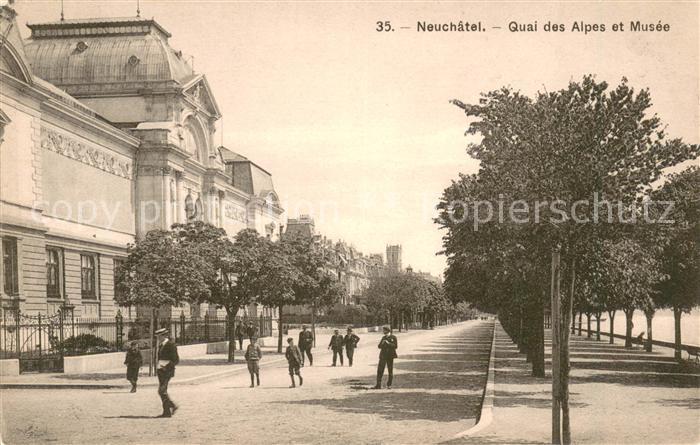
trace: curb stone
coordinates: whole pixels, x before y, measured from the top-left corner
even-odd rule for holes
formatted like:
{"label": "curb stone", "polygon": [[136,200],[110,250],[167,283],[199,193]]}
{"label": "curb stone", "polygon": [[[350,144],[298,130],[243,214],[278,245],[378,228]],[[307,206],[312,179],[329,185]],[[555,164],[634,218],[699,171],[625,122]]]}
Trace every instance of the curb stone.
{"label": "curb stone", "polygon": [[495,392],[495,359],[497,322],[493,323],[493,333],[492,342],[489,360],[489,365],[487,377],[487,382],[484,391],[481,408],[477,423],[468,429],[455,435],[453,439],[460,438],[473,435],[481,431],[490,425],[493,420],[494,392]]}

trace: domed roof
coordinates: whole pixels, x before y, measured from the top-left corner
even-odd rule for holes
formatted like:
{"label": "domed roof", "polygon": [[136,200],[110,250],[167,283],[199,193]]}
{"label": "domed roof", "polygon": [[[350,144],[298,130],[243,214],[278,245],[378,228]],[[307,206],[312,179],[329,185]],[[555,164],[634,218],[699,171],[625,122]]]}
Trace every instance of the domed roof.
{"label": "domed roof", "polygon": [[194,77],[193,71],[183,58],[182,53],[171,48],[168,43],[169,33],[153,19],[128,18],[64,20],[56,22],[29,24],[32,34],[25,46],[25,51],[35,75],[73,94],[115,90],[123,91],[133,88],[162,88],[184,84]]}

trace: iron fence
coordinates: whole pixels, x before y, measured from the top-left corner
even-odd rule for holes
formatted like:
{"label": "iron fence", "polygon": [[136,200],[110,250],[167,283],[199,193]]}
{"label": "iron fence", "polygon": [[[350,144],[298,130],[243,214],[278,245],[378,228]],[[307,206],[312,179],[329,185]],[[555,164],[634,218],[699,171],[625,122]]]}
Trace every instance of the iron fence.
{"label": "iron fence", "polygon": [[[76,318],[70,313],[57,313],[53,315],[25,315],[18,311],[5,310],[0,321],[0,358],[18,358],[22,360],[47,360],[51,357],[71,356],[122,351],[129,342],[137,341],[143,349],[148,346],[151,335],[151,319],[124,319],[120,314],[110,319]],[[235,317],[231,326],[228,317],[214,317],[210,316],[187,318],[183,315],[176,318],[162,318],[154,320],[154,329],[168,328],[174,340],[180,345],[185,345],[229,340],[237,324],[254,327],[253,333],[258,336],[272,336],[272,317]]]}
{"label": "iron fence", "polygon": [[436,326],[451,324],[455,322],[469,319],[472,317],[456,317],[452,318],[445,315],[416,313],[414,314],[405,314],[404,318],[397,315],[391,316],[388,314],[371,314],[346,314],[343,316],[339,316],[332,314],[316,315],[314,320],[311,314],[284,314],[282,322],[284,325],[285,329],[294,329],[305,325],[309,326],[314,324],[318,327],[337,328],[344,328],[348,326],[352,326],[356,328],[389,324],[396,329],[402,328],[413,329],[427,329]]}
{"label": "iron fence", "polygon": [[378,324],[383,324],[384,320],[379,319],[371,315],[347,315],[342,317],[327,315],[316,315],[314,319],[311,314],[284,314],[282,321],[287,329],[291,329],[298,328],[303,325],[309,325],[314,324],[318,327],[331,327],[344,328],[348,326],[352,326],[356,328],[361,327],[374,326]]}

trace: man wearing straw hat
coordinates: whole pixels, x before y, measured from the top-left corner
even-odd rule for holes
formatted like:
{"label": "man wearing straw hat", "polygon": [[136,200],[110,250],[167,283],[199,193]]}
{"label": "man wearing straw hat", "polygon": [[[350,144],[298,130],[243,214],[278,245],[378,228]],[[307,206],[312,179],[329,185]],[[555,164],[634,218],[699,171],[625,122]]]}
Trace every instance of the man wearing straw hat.
{"label": "man wearing straw hat", "polygon": [[162,402],[163,412],[159,417],[171,417],[178,408],[169,397],[168,392],[168,383],[175,373],[175,366],[179,363],[179,358],[176,345],[171,339],[169,329],[162,328],[155,331],[160,345],[158,349],[157,362],[157,375],[159,383],[158,392]]}

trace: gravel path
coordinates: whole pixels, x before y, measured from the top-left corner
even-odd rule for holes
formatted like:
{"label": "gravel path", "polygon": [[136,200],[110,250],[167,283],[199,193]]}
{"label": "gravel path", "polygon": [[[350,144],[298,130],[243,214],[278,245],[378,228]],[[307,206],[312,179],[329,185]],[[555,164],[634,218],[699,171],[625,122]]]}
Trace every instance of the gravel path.
{"label": "gravel path", "polygon": [[375,379],[379,334],[363,334],[353,367],[330,367],[330,354],[323,352],[327,339],[320,338],[316,353],[315,366],[302,368],[304,387],[290,389],[286,365],[275,363],[261,369],[262,387],[250,389],[247,373],[195,386],[173,386],[169,394],[181,407],[172,419],[153,418],[161,412],[155,388],[145,388],[134,395],[120,390],[8,390],[2,392],[2,430],[5,443],[269,443],[434,443],[446,440],[472,425],[478,412],[486,375],[493,321],[471,321],[432,331],[414,331],[398,335],[400,357],[396,360],[394,390],[369,390]]}

